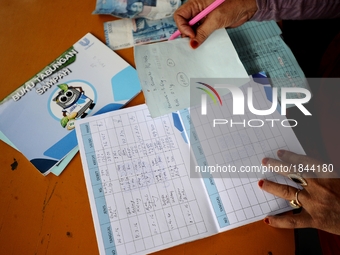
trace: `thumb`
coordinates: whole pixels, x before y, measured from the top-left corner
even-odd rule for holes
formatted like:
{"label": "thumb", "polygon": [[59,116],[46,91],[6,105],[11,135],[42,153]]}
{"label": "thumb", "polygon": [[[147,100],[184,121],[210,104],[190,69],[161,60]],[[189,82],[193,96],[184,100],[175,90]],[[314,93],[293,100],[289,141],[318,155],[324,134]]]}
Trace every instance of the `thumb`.
{"label": "thumb", "polygon": [[190,41],[190,46],[194,49],[198,48],[215,30],[221,28],[219,27],[217,22],[215,22],[207,17],[204,21],[196,30],[196,35]]}

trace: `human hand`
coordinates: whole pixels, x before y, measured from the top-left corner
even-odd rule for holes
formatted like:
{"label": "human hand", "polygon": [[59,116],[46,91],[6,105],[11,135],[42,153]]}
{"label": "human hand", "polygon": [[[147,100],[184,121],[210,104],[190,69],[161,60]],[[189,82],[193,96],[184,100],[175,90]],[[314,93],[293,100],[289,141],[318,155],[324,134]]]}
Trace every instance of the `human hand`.
{"label": "human hand", "polygon": [[[299,214],[285,214],[277,216],[267,216],[264,220],[264,222],[273,227],[284,228],[314,228],[335,234],[340,235],[340,178],[311,178],[311,175],[307,176],[301,175],[306,180],[307,184],[298,194],[298,200],[303,208]],[[278,166],[282,165],[287,166],[301,164],[305,167],[308,167],[321,165],[324,163],[304,155],[300,155],[284,150],[279,150],[277,154],[282,161],[270,158],[265,158],[261,161],[263,165]],[[260,188],[265,191],[289,201],[296,199],[297,188],[287,185],[280,184],[267,180],[260,180],[259,183]],[[326,177],[334,177],[335,173],[330,170],[324,173]],[[289,173],[282,172],[281,174],[287,176]]]}
{"label": "human hand", "polygon": [[241,25],[252,17],[257,10],[256,0],[227,0],[200,21],[201,22],[195,32],[188,22],[199,13],[212,3],[212,0],[189,0],[177,9],[174,14],[174,19],[182,35],[190,37],[190,46],[195,49],[200,46],[213,31],[220,28],[236,27]]}

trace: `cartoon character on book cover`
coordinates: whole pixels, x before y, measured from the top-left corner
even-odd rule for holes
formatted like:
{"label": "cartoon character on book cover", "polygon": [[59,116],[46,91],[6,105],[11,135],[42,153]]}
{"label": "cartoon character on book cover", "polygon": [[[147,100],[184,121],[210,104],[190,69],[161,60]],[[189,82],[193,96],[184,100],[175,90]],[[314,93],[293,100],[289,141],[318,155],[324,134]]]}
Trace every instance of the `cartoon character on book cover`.
{"label": "cartoon character on book cover", "polygon": [[81,86],[73,87],[65,83],[58,85],[59,89],[57,96],[53,100],[56,104],[62,108],[62,113],[63,117],[60,122],[62,127],[66,128],[70,130],[74,129],[74,120],[78,118],[83,118],[87,116],[89,110],[91,110],[94,108],[95,104],[92,99],[86,96],[85,92]]}

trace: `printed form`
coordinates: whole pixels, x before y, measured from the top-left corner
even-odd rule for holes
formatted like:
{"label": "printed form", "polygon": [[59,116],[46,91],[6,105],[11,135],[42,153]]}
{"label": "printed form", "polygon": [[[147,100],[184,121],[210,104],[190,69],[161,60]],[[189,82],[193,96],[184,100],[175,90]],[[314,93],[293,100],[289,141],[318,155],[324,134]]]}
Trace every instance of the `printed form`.
{"label": "printed form", "polygon": [[[201,106],[192,107],[188,110],[184,110],[180,112],[187,133],[191,137],[190,142],[191,150],[195,159],[194,166],[228,166],[231,171],[216,171],[212,173],[202,172],[203,180],[217,223],[219,231],[223,231],[244,225],[262,219],[269,214],[275,214],[291,209],[288,202],[263,191],[258,186],[258,180],[264,178],[283,184],[287,184],[297,187],[295,183],[285,177],[262,168],[261,162],[264,157],[279,158],[275,155],[280,148],[300,154],[305,154],[303,149],[290,126],[296,123],[289,124],[288,120],[278,112],[281,110],[279,105],[274,113],[262,116],[253,114],[245,106],[245,115],[233,115],[233,99],[231,93],[222,96],[223,106],[209,102],[207,115],[201,116]],[[272,105],[272,87],[268,84],[260,84],[253,81],[241,87],[246,100],[248,95],[248,86],[252,88],[253,105],[255,109],[270,109]],[[213,119],[219,119],[220,124],[213,128]],[[253,167],[260,172],[246,172]],[[260,81],[269,81],[261,78]]]}
{"label": "printed form", "polygon": [[[279,125],[258,129],[237,125],[236,129],[225,132],[228,128],[220,126],[221,132],[212,132],[209,119],[219,115],[218,111],[227,112],[231,117],[232,109],[228,103],[218,109],[208,106],[211,111],[206,119],[194,117],[200,113],[199,107],[189,109],[152,119],[146,104],[132,107],[76,121],[76,130],[83,167],[100,254],[146,254],[205,237],[243,225],[263,219],[265,215],[283,212],[291,209],[286,201],[265,193],[257,187],[258,177],[243,178],[227,177],[219,173],[202,173],[203,178],[190,178],[190,152],[197,165],[211,164],[228,165],[259,165],[264,156],[274,156],[278,149],[287,149],[297,153],[304,153],[292,130]],[[252,84],[255,88],[255,106],[269,109],[271,104],[262,85]],[[276,174],[271,174],[265,177],[281,183],[286,183],[285,178]],[[275,112],[269,118],[284,120],[286,118]]]}

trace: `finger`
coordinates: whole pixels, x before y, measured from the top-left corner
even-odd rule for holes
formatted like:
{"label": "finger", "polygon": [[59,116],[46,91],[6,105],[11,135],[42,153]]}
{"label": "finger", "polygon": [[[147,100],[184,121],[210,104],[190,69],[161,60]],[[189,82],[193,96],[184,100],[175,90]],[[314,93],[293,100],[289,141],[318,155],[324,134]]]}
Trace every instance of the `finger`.
{"label": "finger", "polygon": [[178,29],[181,33],[181,36],[184,37],[194,38],[195,37],[195,33],[191,26],[189,25],[187,20],[183,17],[181,16],[177,16],[176,22]]}
{"label": "finger", "polygon": [[[277,183],[267,180],[260,180],[259,183],[259,187],[263,190],[276,196],[284,199],[289,201],[295,199],[295,195],[297,191],[297,189],[291,186]],[[301,204],[304,205],[308,205],[308,203],[309,195],[307,191],[303,190],[301,190],[298,195],[298,199]]]}
{"label": "finger", "polygon": [[278,156],[282,161],[294,164],[302,164],[305,166],[311,164],[316,164],[314,165],[320,164],[320,161],[317,160],[313,158],[311,158],[305,155],[297,154],[293,152],[285,150],[278,150],[277,153]]}
{"label": "finger", "polygon": [[173,16],[174,19],[178,28],[182,35],[187,36],[191,38],[195,38],[195,33],[191,26],[189,24],[189,20],[190,20],[198,14],[202,9],[202,7],[195,1],[191,1],[185,3],[176,10]]}
{"label": "finger", "polygon": [[313,184],[317,178],[339,178],[338,170],[333,168],[333,164],[326,164],[319,161],[313,158],[307,156],[294,153],[289,151],[283,150],[279,150],[277,153],[279,158],[283,161],[270,158],[266,158],[262,159],[262,165],[266,166],[270,169],[275,169],[277,173],[282,175],[288,177],[289,174],[295,174],[299,175],[308,181],[308,185]]}
{"label": "finger", "polygon": [[295,165],[297,170],[298,171],[306,176],[310,178],[339,178],[339,176],[338,172],[333,169],[333,165],[329,164],[326,164],[316,159],[307,156],[294,153],[290,151],[284,150],[278,150],[277,154],[278,156],[282,161],[290,163]]}
{"label": "finger", "polygon": [[[302,177],[307,184],[308,185],[312,185],[315,181],[316,176],[313,171],[306,171],[304,170],[305,168],[303,164],[296,164],[288,162],[278,160],[271,158],[266,158],[262,159],[262,165],[267,167],[265,172],[274,172],[284,176],[290,178],[289,175],[294,174],[295,174],[294,178],[299,180]],[[297,181],[293,180],[295,183],[299,183]]]}
{"label": "finger", "polygon": [[303,173],[303,178],[310,177],[315,177],[310,174],[310,173],[307,175],[301,171],[300,167],[301,166],[290,163],[271,158],[263,158],[261,164],[267,168],[263,168],[264,173],[276,173],[286,177],[289,177],[290,174],[302,175]]}
{"label": "finger", "polygon": [[194,47],[194,49],[198,47],[219,27],[215,25],[216,24],[212,22],[208,22],[211,21],[207,18],[205,22],[204,22],[197,28],[195,37],[191,40],[190,44],[193,49]]}
{"label": "finger", "polygon": [[267,216],[264,220],[265,223],[273,227],[280,228],[286,228],[290,229],[295,228],[304,228],[313,227],[313,220],[306,210],[302,209],[301,213],[295,214],[286,214],[275,216]]}

